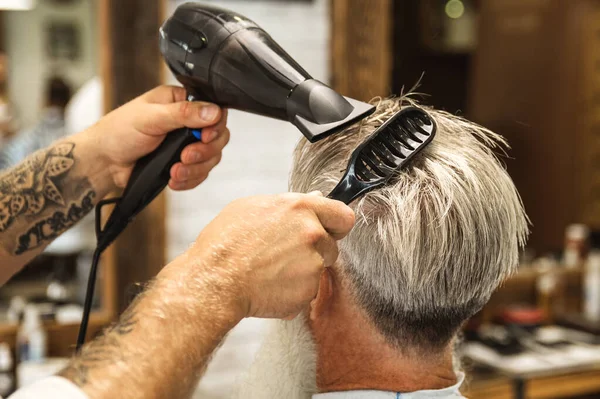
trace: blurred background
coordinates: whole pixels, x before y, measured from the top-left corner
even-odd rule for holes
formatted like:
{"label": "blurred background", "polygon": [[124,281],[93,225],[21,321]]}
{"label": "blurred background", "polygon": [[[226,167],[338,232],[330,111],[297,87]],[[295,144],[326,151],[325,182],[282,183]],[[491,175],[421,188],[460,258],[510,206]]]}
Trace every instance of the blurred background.
{"label": "blurred background", "polygon": [[[532,224],[532,234],[517,274],[499,289],[488,305],[466,325],[461,348],[469,381],[463,392],[471,398],[600,398],[600,0],[204,0],[240,12],[259,24],[315,78],[328,83],[343,94],[362,100],[406,92],[419,83],[416,91],[425,94],[421,101],[475,121],[505,136],[512,148],[503,159],[520,192]],[[157,36],[160,25],[183,0],[0,0],[0,168],[7,168],[59,138],[86,129],[108,111],[159,84],[176,83],[165,68],[158,51]],[[221,163],[202,186],[187,193],[166,192],[141,214],[103,258],[89,335],[93,336],[116,317],[164,264],[185,250],[199,232],[226,204],[241,196],[286,191],[292,151],[301,134],[290,124],[231,110],[230,117],[231,140]],[[57,241],[0,290],[0,396],[58,370],[73,351],[94,238],[92,219],[87,219]],[[249,319],[237,326],[217,354],[197,392],[197,398],[227,398],[234,380],[248,367],[265,331],[264,321]],[[44,354],[33,358],[24,343],[36,341]]]}

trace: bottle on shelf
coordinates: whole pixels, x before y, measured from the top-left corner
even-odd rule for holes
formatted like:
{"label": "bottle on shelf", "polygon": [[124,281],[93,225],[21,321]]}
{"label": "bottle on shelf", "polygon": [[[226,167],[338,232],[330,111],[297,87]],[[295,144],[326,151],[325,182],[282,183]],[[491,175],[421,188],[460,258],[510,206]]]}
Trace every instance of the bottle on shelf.
{"label": "bottle on shelf", "polygon": [[589,233],[589,229],[586,225],[580,224],[572,224],[567,227],[565,234],[565,245],[563,259],[564,265],[569,268],[574,268],[582,265],[584,259],[587,251]]}
{"label": "bottle on shelf", "polygon": [[590,252],[587,260],[585,269],[583,305],[584,315],[587,319],[595,321],[600,321],[600,250],[597,249]]}
{"label": "bottle on shelf", "polygon": [[38,310],[35,305],[27,305],[25,309],[23,321],[17,333],[17,350],[19,362],[29,361],[40,362],[44,360],[46,356],[47,337]]}

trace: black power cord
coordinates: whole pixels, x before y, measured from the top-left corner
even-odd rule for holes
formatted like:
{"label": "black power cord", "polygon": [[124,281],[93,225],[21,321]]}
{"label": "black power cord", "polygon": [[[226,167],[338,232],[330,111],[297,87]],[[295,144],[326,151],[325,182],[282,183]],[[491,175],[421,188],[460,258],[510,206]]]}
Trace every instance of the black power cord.
{"label": "black power cord", "polygon": [[111,214],[111,220],[114,215],[116,222],[108,222],[109,226],[105,226],[104,231],[101,226],[102,220],[101,210],[106,205],[117,203],[121,198],[111,199],[100,201],[95,208],[95,228],[97,241],[97,245],[94,252],[88,280],[82,318],[78,335],[76,346],[76,352],[79,352],[85,341],[91,311],[93,302],[95,288],[97,271],[101,255],[106,248],[114,241],[120,232],[124,229],[128,222],[124,222],[118,213]]}
{"label": "black power cord", "polygon": [[88,280],[83,313],[77,340],[76,351],[79,352],[85,341],[93,300],[95,287],[96,277],[100,256],[103,251],[98,247],[94,252],[89,276]]}

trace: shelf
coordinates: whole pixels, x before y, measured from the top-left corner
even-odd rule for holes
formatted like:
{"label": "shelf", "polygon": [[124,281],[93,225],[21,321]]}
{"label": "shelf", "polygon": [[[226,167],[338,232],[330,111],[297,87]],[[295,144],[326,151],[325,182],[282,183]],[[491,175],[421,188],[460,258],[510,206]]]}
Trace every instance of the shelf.
{"label": "shelf", "polygon": [[[525,397],[533,399],[550,399],[560,397],[571,397],[579,395],[585,395],[596,394],[600,392],[600,370],[596,368],[592,367],[588,369],[575,372],[566,372],[544,377],[534,377],[512,378],[499,373],[482,376],[476,372],[467,374],[467,380],[461,393],[472,399],[511,399],[520,397]],[[521,391],[521,396],[517,392]]]}
{"label": "shelf", "polygon": [[467,397],[473,399],[512,399],[514,394],[514,382],[509,378],[501,375],[497,375],[492,377],[487,376],[483,378],[476,374],[467,374],[467,379],[461,392]]}
{"label": "shelf", "polygon": [[[73,354],[79,328],[79,323],[60,324],[55,322],[44,322],[44,326],[48,339],[48,357],[68,357]],[[113,320],[109,313],[95,312],[90,317],[87,334],[87,341],[98,335],[104,327],[108,326]],[[8,343],[14,350],[16,344],[16,338],[18,325],[0,324],[0,341]]]}
{"label": "shelf", "polygon": [[524,280],[537,277],[542,274],[550,272],[556,273],[564,275],[569,275],[576,276],[582,274],[584,270],[583,266],[572,267],[568,267],[561,265],[559,265],[553,268],[541,270],[532,266],[520,266],[516,274],[508,279],[507,282],[513,281]]}

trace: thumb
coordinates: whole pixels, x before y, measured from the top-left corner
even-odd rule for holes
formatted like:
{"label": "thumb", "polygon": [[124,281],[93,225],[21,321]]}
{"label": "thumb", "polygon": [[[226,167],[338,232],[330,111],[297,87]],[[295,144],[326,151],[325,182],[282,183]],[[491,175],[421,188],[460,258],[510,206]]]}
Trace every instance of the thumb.
{"label": "thumb", "polygon": [[215,104],[203,102],[198,102],[183,101],[179,102],[166,104],[150,104],[151,109],[144,117],[143,123],[148,128],[140,130],[148,134],[160,136],[177,129],[185,127],[194,128],[201,128],[214,125],[220,120],[222,113],[221,109]]}

